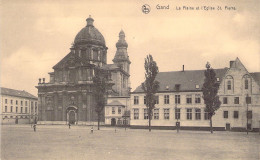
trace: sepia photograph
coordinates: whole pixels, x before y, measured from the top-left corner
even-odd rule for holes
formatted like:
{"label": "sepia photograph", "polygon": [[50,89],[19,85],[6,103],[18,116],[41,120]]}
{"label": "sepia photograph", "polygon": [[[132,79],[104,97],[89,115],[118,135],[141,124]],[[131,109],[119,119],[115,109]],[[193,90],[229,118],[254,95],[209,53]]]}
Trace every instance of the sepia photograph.
{"label": "sepia photograph", "polygon": [[119,0],[104,1],[78,0],[74,1],[64,0],[1,0],[0,5],[0,134],[0,160],[151,160],[260,160],[260,21],[259,0],[136,0],[129,1]]}

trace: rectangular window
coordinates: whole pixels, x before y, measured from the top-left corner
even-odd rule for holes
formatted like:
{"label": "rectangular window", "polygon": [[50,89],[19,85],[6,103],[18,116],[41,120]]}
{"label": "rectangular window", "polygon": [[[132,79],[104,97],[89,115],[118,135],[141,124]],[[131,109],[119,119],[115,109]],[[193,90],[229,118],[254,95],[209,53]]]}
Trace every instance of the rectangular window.
{"label": "rectangular window", "polygon": [[27,109],[28,110],[26,106],[25,108],[25,113],[27,113]]}
{"label": "rectangular window", "polygon": [[246,102],[247,104],[251,104],[251,97],[246,97]]}
{"label": "rectangular window", "polygon": [[239,104],[239,97],[234,97],[234,104]]}
{"label": "rectangular window", "polygon": [[245,89],[248,89],[248,79],[245,79]]}
{"label": "rectangular window", "polygon": [[200,94],[196,94],[195,97],[195,103],[199,104],[200,102],[201,104],[201,95]]}
{"label": "rectangular window", "polygon": [[21,107],[21,113],[23,113],[23,107]]}
{"label": "rectangular window", "polygon": [[21,106],[23,106],[23,101],[21,101]]}
{"label": "rectangular window", "polygon": [[7,104],[8,103],[6,98],[5,100],[5,104]]}
{"label": "rectangular window", "polygon": [[252,111],[248,111],[247,114],[248,119],[252,119]]}
{"label": "rectangular window", "polygon": [[227,83],[227,89],[230,90],[231,90],[231,83],[230,79]]}
{"label": "rectangular window", "polygon": [[159,119],[159,109],[157,108],[158,109],[154,109],[154,119]]}
{"label": "rectangular window", "polygon": [[187,118],[188,120],[192,120],[192,109],[187,109]]}
{"label": "rectangular window", "polygon": [[146,104],[146,96],[144,96],[144,104]]}
{"label": "rectangular window", "polygon": [[33,102],[31,102],[31,107],[33,107]]}
{"label": "rectangular window", "polygon": [[18,107],[16,107],[16,113],[18,113]]}
{"label": "rectangular window", "polygon": [[180,95],[175,95],[175,104],[180,104]]}
{"label": "rectangular window", "polygon": [[5,112],[7,112],[7,106],[5,106]]}
{"label": "rectangular window", "polygon": [[16,100],[16,105],[18,105],[18,100]]}
{"label": "rectangular window", "polygon": [[234,118],[237,119],[238,119],[239,115],[239,112],[238,111],[234,111]]}
{"label": "rectangular window", "polygon": [[196,120],[200,120],[201,118],[201,109],[195,109],[195,118]]}
{"label": "rectangular window", "polygon": [[177,120],[181,118],[180,115],[180,108],[176,108],[175,111],[175,119],[177,119]]}
{"label": "rectangular window", "polygon": [[10,112],[13,112],[13,106],[11,106],[11,107],[10,110],[11,108]]}
{"label": "rectangular window", "polygon": [[138,105],[139,103],[139,96],[134,96],[134,105]]}
{"label": "rectangular window", "polygon": [[37,102],[35,102],[35,105],[37,109]]}
{"label": "rectangular window", "polygon": [[187,95],[186,98],[186,102],[187,104],[191,104],[192,102],[192,95]]}
{"label": "rectangular window", "polygon": [[112,114],[115,114],[115,107],[112,107]]}
{"label": "rectangular window", "polygon": [[118,107],[118,114],[121,114],[121,107]]}
{"label": "rectangular window", "polygon": [[13,104],[13,100],[10,100],[10,103]]}
{"label": "rectangular window", "polygon": [[164,119],[167,119],[168,121],[169,117],[169,109],[164,109]]}
{"label": "rectangular window", "polygon": [[224,111],[223,113],[223,117],[226,118],[228,118],[228,111]]}
{"label": "rectangular window", "polygon": [[27,106],[27,101],[25,101],[25,106]]}
{"label": "rectangular window", "polygon": [[223,104],[228,104],[228,98],[227,97],[223,97]]}
{"label": "rectangular window", "polygon": [[204,112],[204,120],[209,120],[209,114],[205,109]]}
{"label": "rectangular window", "polygon": [[134,109],[134,119],[139,119],[139,109]]}
{"label": "rectangular window", "polygon": [[164,104],[169,104],[169,95],[164,95]]}
{"label": "rectangular window", "polygon": [[148,109],[144,109],[144,119],[148,119],[149,118],[148,115]]}
{"label": "rectangular window", "polygon": [[159,104],[159,96],[155,96],[155,104]]}

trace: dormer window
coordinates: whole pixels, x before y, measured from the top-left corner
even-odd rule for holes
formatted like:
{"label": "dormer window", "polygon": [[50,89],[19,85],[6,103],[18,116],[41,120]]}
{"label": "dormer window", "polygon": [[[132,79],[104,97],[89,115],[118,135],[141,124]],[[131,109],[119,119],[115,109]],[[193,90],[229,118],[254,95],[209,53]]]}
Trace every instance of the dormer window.
{"label": "dormer window", "polygon": [[180,90],[180,84],[175,84],[175,90],[178,90],[176,91]]}
{"label": "dormer window", "polygon": [[200,86],[199,85],[195,85],[195,88],[198,89],[199,89]]}
{"label": "dormer window", "polygon": [[216,79],[218,83],[220,81],[221,80],[217,77]]}
{"label": "dormer window", "polygon": [[169,90],[169,86],[166,86],[166,90]]}

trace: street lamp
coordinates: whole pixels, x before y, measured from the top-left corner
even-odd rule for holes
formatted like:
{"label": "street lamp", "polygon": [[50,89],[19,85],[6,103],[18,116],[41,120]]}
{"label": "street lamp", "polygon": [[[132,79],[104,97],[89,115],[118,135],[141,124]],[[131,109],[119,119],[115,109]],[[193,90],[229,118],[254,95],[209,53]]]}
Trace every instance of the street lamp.
{"label": "street lamp", "polygon": [[247,115],[246,113],[247,117],[247,127],[246,125],[247,135],[248,133],[248,115],[249,117],[248,112],[248,106],[249,100],[248,93],[246,97],[247,111]]}

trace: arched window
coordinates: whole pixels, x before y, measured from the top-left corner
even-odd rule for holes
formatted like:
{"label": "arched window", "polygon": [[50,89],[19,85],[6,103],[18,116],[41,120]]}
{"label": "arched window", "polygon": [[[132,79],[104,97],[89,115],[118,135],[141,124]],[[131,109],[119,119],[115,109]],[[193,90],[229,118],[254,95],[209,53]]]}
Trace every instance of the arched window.
{"label": "arched window", "polygon": [[228,80],[227,85],[227,89],[230,90],[231,90],[231,80]]}
{"label": "arched window", "polygon": [[245,89],[248,89],[248,83],[249,83],[248,79],[245,79]]}

